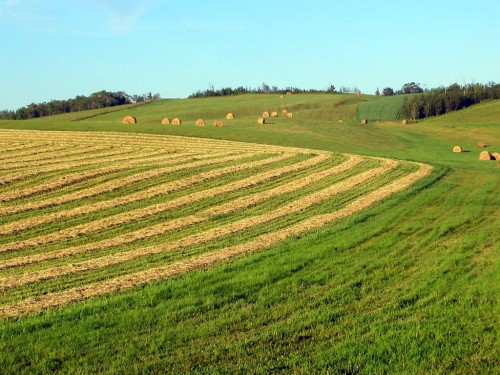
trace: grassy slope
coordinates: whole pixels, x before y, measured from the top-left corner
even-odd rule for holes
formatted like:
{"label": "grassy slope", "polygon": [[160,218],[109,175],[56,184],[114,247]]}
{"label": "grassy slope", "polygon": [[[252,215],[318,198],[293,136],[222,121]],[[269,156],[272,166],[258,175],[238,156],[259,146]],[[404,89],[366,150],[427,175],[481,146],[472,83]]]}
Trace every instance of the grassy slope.
{"label": "grassy slope", "polygon": [[[309,147],[430,162],[437,166],[434,176],[406,193],[372,209],[312,234],[291,240],[262,253],[246,257],[210,270],[197,272],[110,297],[101,298],[36,316],[3,322],[0,332],[1,367],[13,371],[94,371],[167,370],[208,372],[275,371],[416,372],[496,372],[500,366],[498,315],[500,288],[499,235],[500,215],[499,170],[494,162],[477,162],[477,141],[484,140],[492,151],[500,151],[500,102],[488,103],[446,116],[407,126],[391,123],[357,125],[354,102],[364,101],[365,97],[292,95],[283,99],[275,96],[239,97],[156,102],[129,110],[69,123],[45,119],[22,122],[0,122],[1,127],[89,130],[121,130],[245,140],[255,142]],[[282,100],[296,115],[293,120],[279,118],[264,127],[254,124],[259,111],[282,108]],[[199,117],[220,119],[229,110],[239,117],[218,130],[210,126],[200,129],[189,123]],[[158,125],[156,121],[164,116],[185,118],[185,124],[179,127]],[[139,117],[139,125],[120,125],[119,120],[127,112]],[[454,155],[450,148],[459,143],[469,152]]]}
{"label": "grassy slope", "polygon": [[405,95],[397,95],[399,96],[394,96],[380,97],[376,99],[378,100],[373,100],[362,103],[358,106],[357,115],[357,120],[366,119],[371,121],[374,120],[397,120],[401,119],[401,108],[403,101],[407,96]]}

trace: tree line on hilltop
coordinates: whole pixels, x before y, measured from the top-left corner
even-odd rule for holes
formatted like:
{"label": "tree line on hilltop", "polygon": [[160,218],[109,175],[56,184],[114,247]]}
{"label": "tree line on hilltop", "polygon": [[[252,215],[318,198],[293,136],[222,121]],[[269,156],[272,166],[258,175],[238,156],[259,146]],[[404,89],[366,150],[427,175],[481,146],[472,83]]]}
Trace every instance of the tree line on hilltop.
{"label": "tree line on hilltop", "polygon": [[487,84],[473,84],[459,85],[455,83],[446,87],[440,87],[418,92],[417,95],[412,95],[405,98],[401,110],[401,117],[415,120],[433,116],[437,116],[462,109],[488,100],[500,99],[500,84],[492,82]]}
{"label": "tree line on hilltop", "polygon": [[74,112],[97,109],[121,105],[139,103],[159,99],[161,94],[155,94],[149,93],[141,95],[129,95],[123,91],[115,92],[110,92],[102,90],[94,93],[89,96],[77,96],[73,99],[61,100],[53,100],[49,102],[39,103],[32,103],[15,111],[11,110],[6,110],[0,111],[0,119],[21,120]]}
{"label": "tree line on hilltop", "polygon": [[296,87],[292,87],[280,88],[263,83],[262,85],[255,88],[252,88],[240,86],[235,88],[227,87],[216,89],[211,85],[207,90],[199,90],[192,94],[187,98],[195,98],[218,97],[245,94],[285,94],[290,93],[290,94],[313,93],[355,93],[359,94],[362,92],[356,87],[351,87],[353,88],[342,86],[337,90],[334,85],[330,85],[325,89],[303,89]]}

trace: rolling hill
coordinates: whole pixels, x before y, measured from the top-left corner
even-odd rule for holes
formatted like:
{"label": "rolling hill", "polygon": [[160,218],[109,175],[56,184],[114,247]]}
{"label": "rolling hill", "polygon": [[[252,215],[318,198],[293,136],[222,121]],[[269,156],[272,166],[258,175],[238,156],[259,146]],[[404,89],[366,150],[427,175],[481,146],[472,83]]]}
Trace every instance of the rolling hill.
{"label": "rolling hill", "polygon": [[[253,372],[420,373],[497,372],[500,366],[498,315],[500,288],[500,202],[498,161],[478,161],[478,141],[486,142],[486,150],[500,152],[500,101],[487,102],[451,114],[406,125],[389,121],[360,125],[357,116],[361,110],[386,111],[387,102],[368,95],[246,95],[222,98],[161,100],[139,106],[22,121],[0,121],[2,167],[0,177],[0,271],[1,279],[0,366],[9,373],[36,372],[194,372],[217,373]],[[277,117],[260,126],[256,121],[262,112],[287,108],[294,118]],[[398,182],[426,168],[423,163],[433,170],[397,190]],[[163,117],[181,117],[182,125],[160,125]],[[136,116],[138,124],[121,124],[124,115]],[[193,125],[197,117],[207,120],[205,128]],[[221,129],[209,125],[217,118],[223,121]],[[453,145],[461,145],[466,152],[452,153]],[[233,121],[224,119],[229,111],[237,115]]]}

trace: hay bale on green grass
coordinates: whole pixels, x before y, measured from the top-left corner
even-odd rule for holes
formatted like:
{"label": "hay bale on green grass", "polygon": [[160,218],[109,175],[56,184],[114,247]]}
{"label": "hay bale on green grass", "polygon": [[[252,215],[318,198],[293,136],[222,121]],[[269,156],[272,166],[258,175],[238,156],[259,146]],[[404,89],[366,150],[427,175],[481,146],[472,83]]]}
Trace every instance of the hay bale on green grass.
{"label": "hay bale on green grass", "polygon": [[262,114],[263,119],[264,118],[266,118],[270,117],[270,113],[268,111],[264,111]]}
{"label": "hay bale on green grass", "polygon": [[265,124],[265,118],[261,117],[259,117],[257,122],[259,123],[257,124]]}
{"label": "hay bale on green grass", "polygon": [[462,152],[462,148],[459,146],[457,145],[453,147],[453,152],[457,153],[461,153]]}
{"label": "hay bale on green grass", "polygon": [[495,160],[495,158],[487,151],[482,151],[479,155],[479,160]]}
{"label": "hay bale on green grass", "polygon": [[409,124],[409,120],[407,119],[403,119],[402,122],[403,125],[408,125]]}
{"label": "hay bale on green grass", "polygon": [[278,117],[278,112],[277,111],[273,111],[270,115],[272,117]]}
{"label": "hay bale on green grass", "polygon": [[486,145],[484,142],[478,142],[478,146],[479,148],[483,148],[487,146]]}
{"label": "hay bale on green grass", "polygon": [[223,127],[223,125],[222,121],[218,120],[216,120],[213,122],[213,126],[216,127]]}
{"label": "hay bale on green grass", "polygon": [[175,119],[172,119],[171,124],[174,125],[181,125],[182,122],[181,119],[177,118],[173,118]]}
{"label": "hay bale on green grass", "polygon": [[205,121],[202,119],[198,119],[197,121],[196,119],[195,125],[198,126],[205,126]]}
{"label": "hay bale on green grass", "polygon": [[226,115],[226,119],[234,119],[235,117],[233,113],[229,113]]}
{"label": "hay bale on green grass", "polygon": [[367,124],[368,122],[368,120],[366,119],[362,119],[361,122],[361,124]]}
{"label": "hay bale on green grass", "polygon": [[491,155],[495,160],[500,161],[500,153],[494,152],[496,153],[492,153]]}
{"label": "hay bale on green grass", "polygon": [[135,117],[131,116],[126,116],[122,119],[122,123],[127,124],[135,124],[137,123],[137,119]]}

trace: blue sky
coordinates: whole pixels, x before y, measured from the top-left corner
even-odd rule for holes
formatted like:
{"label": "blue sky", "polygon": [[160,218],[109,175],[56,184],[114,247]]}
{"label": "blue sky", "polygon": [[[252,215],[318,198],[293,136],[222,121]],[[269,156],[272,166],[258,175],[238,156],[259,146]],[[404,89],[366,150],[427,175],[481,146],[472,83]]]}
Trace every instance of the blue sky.
{"label": "blue sky", "polygon": [[459,0],[350,0],[301,0],[206,1],[178,0],[0,0],[0,109],[16,109],[27,104],[87,95],[100,90],[125,91],[130,94],[160,93],[163,98],[184,97],[200,89],[243,86],[256,87],[264,83],[280,87],[293,86],[303,88],[325,89],[329,85],[355,87],[368,94],[388,86],[398,90],[406,82],[418,82],[428,88],[455,83],[483,83],[500,80],[500,0],[463,1]]}

